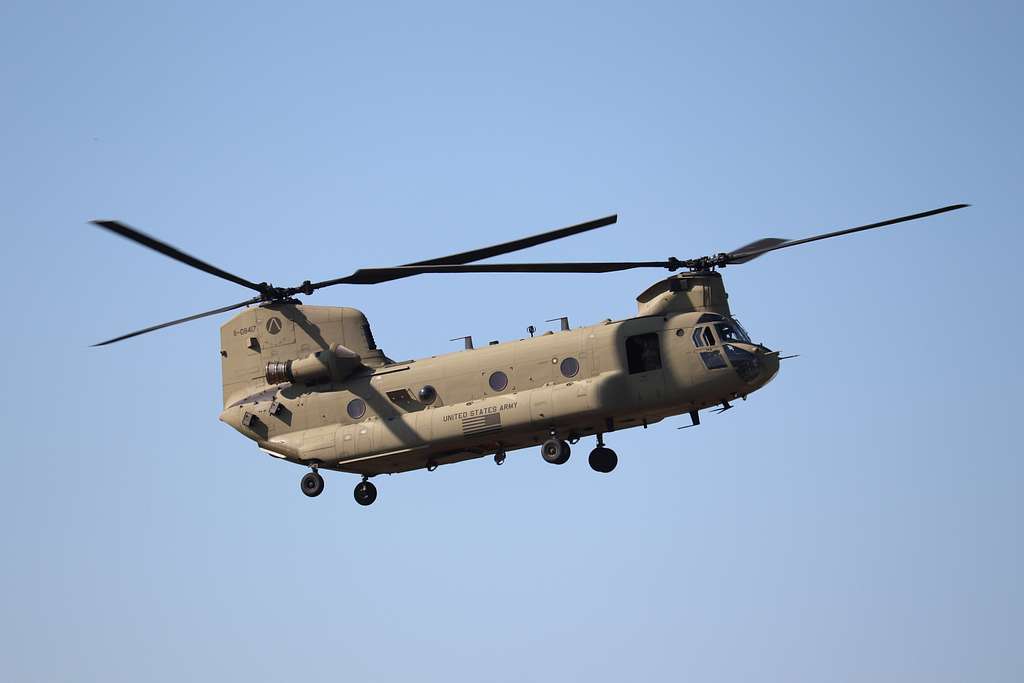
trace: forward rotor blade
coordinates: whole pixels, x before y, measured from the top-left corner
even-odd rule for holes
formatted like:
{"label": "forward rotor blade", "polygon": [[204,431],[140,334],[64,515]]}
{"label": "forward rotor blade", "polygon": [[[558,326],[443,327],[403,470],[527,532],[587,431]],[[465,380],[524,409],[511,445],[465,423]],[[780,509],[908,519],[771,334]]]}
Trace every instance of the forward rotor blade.
{"label": "forward rotor blade", "polygon": [[[458,271],[399,270],[405,268],[447,265],[460,265],[520,250],[616,223],[618,215],[611,215],[583,223],[499,244],[404,265],[389,269],[363,269],[349,276],[313,283],[310,291],[339,284],[370,284],[399,279],[429,272],[462,272]],[[519,272],[517,271],[465,271],[469,272]],[[391,271],[385,277],[384,270]],[[371,276],[371,271],[377,274]]]}
{"label": "forward rotor blade", "polygon": [[[661,268],[674,269],[683,266],[679,261],[649,261],[645,262],[597,262],[551,263],[479,264],[452,264],[448,265],[404,266],[385,268],[371,268],[361,269],[349,276],[331,282],[331,284],[375,284],[416,275],[446,273],[604,273],[639,268]],[[314,289],[322,285],[318,283],[313,285]]]}
{"label": "forward rotor blade", "polygon": [[450,264],[465,264],[509,253],[616,223],[618,218],[616,214],[575,225],[538,234],[499,244],[450,255],[408,264],[406,266],[420,266]]}
{"label": "forward rotor blade", "polygon": [[[752,248],[756,243],[742,247],[738,250],[725,255],[727,264],[743,263],[768,252],[825,239],[914,220],[968,207],[968,204],[956,204],[919,213],[899,217],[879,222],[822,234],[800,239],[784,241],[776,244]],[[775,240],[779,238],[767,238],[763,241]]]}
{"label": "forward rotor blade", "polygon": [[737,249],[729,253],[729,264],[737,264],[747,262],[756,258],[765,252],[761,250],[772,248],[790,241],[783,238],[762,238]]}
{"label": "forward rotor blade", "polygon": [[258,303],[262,300],[258,297],[239,303],[200,313],[176,320],[152,326],[120,336],[98,343],[91,345],[95,347],[103,346],[161,329],[209,316],[229,311],[249,305]]}
{"label": "forward rotor blade", "polygon": [[152,249],[173,259],[207,273],[235,283],[263,294],[266,290],[265,285],[257,284],[216,267],[181,251],[159,240],[117,221],[103,220],[92,220],[93,224],[108,230],[125,238]]}

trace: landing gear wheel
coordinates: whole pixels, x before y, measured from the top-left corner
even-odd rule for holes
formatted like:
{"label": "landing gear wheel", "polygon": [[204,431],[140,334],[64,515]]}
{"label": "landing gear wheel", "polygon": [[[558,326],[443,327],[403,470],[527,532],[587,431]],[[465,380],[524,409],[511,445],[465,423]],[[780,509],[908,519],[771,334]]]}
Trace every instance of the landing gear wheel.
{"label": "landing gear wheel", "polygon": [[368,481],[364,480],[357,484],[354,490],[354,497],[357,503],[363,506],[369,506],[377,499],[377,491],[375,485]]}
{"label": "landing gear wheel", "polygon": [[506,457],[506,453],[504,451],[500,451],[494,454],[494,461],[498,466],[502,465],[505,461]]}
{"label": "landing gear wheel", "polygon": [[589,458],[589,463],[592,469],[601,473],[609,473],[615,469],[618,460],[617,455],[614,450],[600,446],[591,451]]}
{"label": "landing gear wheel", "polygon": [[555,438],[551,438],[544,442],[542,446],[542,456],[548,463],[561,465],[568,461],[571,453],[570,445],[566,441],[562,441]]}
{"label": "landing gear wheel", "polygon": [[314,497],[318,496],[323,492],[325,485],[324,480],[318,472],[313,471],[308,473],[303,476],[300,483],[300,487],[303,493],[309,497]]}

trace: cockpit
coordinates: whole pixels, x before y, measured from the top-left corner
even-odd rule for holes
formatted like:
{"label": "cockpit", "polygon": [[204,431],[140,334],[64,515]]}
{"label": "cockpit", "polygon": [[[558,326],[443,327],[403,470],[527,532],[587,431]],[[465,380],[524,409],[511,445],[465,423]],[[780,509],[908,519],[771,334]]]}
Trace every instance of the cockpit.
{"label": "cockpit", "polygon": [[753,343],[749,335],[738,321],[734,319],[729,319],[717,314],[703,314],[698,320],[692,334],[693,343],[695,347],[712,346],[716,345],[716,336],[712,329],[717,333],[717,340],[723,343],[735,342],[748,344]]}
{"label": "cockpit", "polygon": [[723,342],[733,342],[752,343],[750,337],[737,320],[715,323],[714,326],[718,334],[719,339]]}
{"label": "cockpit", "polygon": [[758,351],[748,345],[760,346],[754,344],[746,331],[737,320],[717,314],[705,313],[698,320],[691,334],[692,342],[706,368],[712,371],[725,369],[731,366],[745,382],[755,382],[761,373],[761,364]]}

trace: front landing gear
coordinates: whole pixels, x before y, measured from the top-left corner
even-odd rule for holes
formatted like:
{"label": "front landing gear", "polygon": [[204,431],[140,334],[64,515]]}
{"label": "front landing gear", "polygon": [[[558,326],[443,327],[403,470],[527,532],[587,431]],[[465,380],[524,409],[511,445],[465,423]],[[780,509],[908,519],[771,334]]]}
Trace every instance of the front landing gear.
{"label": "front landing gear", "polygon": [[303,476],[300,482],[300,487],[303,493],[309,497],[317,497],[323,492],[325,485],[323,478],[315,469]]}
{"label": "front landing gear", "polygon": [[377,490],[375,486],[364,477],[362,481],[356,485],[353,494],[356,502],[363,506],[369,506],[377,499]]}

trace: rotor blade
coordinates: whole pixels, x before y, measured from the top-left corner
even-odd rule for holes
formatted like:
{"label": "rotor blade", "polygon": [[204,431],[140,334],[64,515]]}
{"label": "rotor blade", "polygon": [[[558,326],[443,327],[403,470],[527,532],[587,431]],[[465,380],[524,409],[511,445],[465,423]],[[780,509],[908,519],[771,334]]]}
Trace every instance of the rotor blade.
{"label": "rotor blade", "polygon": [[750,256],[743,256],[736,258],[729,258],[729,264],[735,264],[744,263],[760,256],[764,252],[758,251],[763,249],[777,246],[791,240],[780,238],[762,238],[737,249],[729,253],[730,257],[735,255],[746,254],[752,252]]}
{"label": "rotor blade", "polygon": [[180,319],[156,325],[120,336],[98,343],[91,345],[97,347],[106,345],[154,331],[201,318],[229,311],[249,305],[259,303],[261,299],[257,297],[246,301],[193,315]]}
{"label": "rotor blade", "polygon": [[[395,268],[405,268],[464,264],[520,250],[616,223],[618,215],[610,215],[605,217],[579,224],[499,244],[459,253],[408,264]],[[442,271],[406,271],[391,269],[365,269],[348,276],[312,283],[310,291],[339,284],[369,284],[388,281],[425,273]],[[382,270],[393,270],[386,277]],[[374,277],[370,275],[370,271],[377,273]],[[371,279],[377,276],[381,279]]]}
{"label": "rotor blade", "polygon": [[[375,284],[415,275],[443,273],[602,273],[619,271],[637,268],[662,268],[673,269],[681,267],[682,263],[678,261],[648,261],[646,262],[597,262],[486,264],[453,264],[359,269],[351,275],[329,282],[329,284]],[[312,288],[326,286],[321,283],[315,283]]]}
{"label": "rotor blade", "polygon": [[[749,249],[753,245],[748,245],[726,255],[726,263],[742,263],[768,252],[811,242],[867,230],[923,218],[967,207],[969,204],[956,204],[915,214],[908,215],[879,222],[794,240],[789,240],[778,244]],[[769,240],[778,238],[765,238]]]}
{"label": "rotor blade", "polygon": [[617,215],[610,215],[605,217],[575,225],[538,234],[499,244],[450,255],[408,264],[406,266],[420,266],[450,264],[465,264],[509,253],[609,225],[617,222]]}
{"label": "rotor blade", "polygon": [[257,284],[216,267],[183,252],[165,243],[117,221],[103,220],[92,220],[93,224],[106,229],[125,238],[147,247],[180,262],[215,276],[235,283],[261,293],[264,293],[266,289],[265,285]]}

